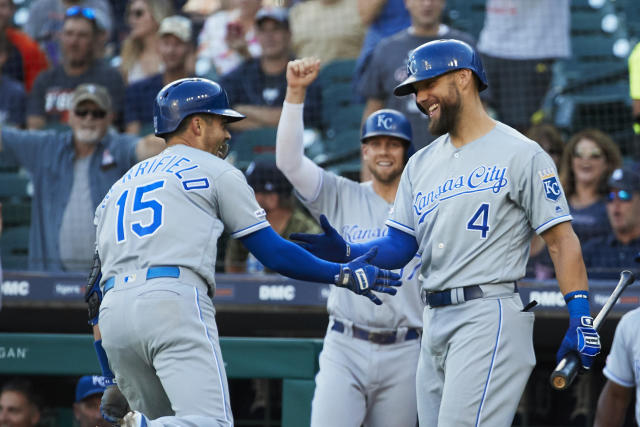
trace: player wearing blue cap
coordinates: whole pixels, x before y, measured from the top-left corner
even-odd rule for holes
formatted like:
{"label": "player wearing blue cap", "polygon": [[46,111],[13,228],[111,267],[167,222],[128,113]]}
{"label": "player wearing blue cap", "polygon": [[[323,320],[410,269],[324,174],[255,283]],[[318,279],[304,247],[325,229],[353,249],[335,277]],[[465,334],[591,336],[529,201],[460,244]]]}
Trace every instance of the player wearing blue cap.
{"label": "player wearing blue cap", "polygon": [[96,375],[87,375],[80,377],[77,383],[75,393],[75,401],[73,405],[73,411],[78,427],[108,427],[112,425],[102,417],[100,410],[100,404],[102,396],[109,382],[105,377]]}
{"label": "player wearing blue cap", "polygon": [[229,107],[228,98],[220,85],[207,79],[190,78],[178,80],[164,87],[157,95],[154,106],[154,133],[167,141],[167,148],[160,154],[136,165],[115,183],[96,210],[97,250],[102,263],[100,285],[104,297],[100,306],[99,319],[102,343],[119,388],[133,411],[121,421],[124,426],[232,426],[233,422],[224,365],[220,350],[214,309],[216,244],[225,227],[266,267],[296,279],[335,284],[367,297],[376,304],[383,303],[372,291],[395,294],[400,275],[366,264],[376,251],[345,265],[322,261],[279,236],[270,226],[242,172],[223,160],[228,150],[228,123],[245,118]]}
{"label": "player wearing blue cap", "polygon": [[535,362],[532,338],[534,315],[523,308],[515,282],[524,276],[531,238],[536,232],[545,240],[555,267],[556,276],[569,310],[569,327],[557,353],[558,361],[569,352],[579,353],[584,368],[589,368],[600,347],[598,334],[593,328],[589,305],[587,277],[579,243],[571,227],[569,209],[552,160],[538,144],[487,115],[478,93],[488,85],[478,54],[467,44],[456,40],[438,40],[424,44],[409,53],[407,65],[409,77],[394,90],[397,96],[415,94],[418,106],[429,118],[429,132],[440,137],[411,157],[402,175],[385,237],[364,243],[351,244],[331,230],[320,236],[305,236],[306,246],[316,254],[338,253],[343,261],[359,255],[374,245],[381,248],[372,262],[384,268],[397,268],[407,263],[417,251],[421,253],[423,277],[422,297],[427,306],[423,314],[424,331],[417,373],[417,400],[420,425],[444,427],[479,426],[503,427],[511,425],[522,393]]}
{"label": "player wearing blue cap", "polygon": [[[368,426],[415,427],[417,415],[415,388],[415,376],[419,354],[423,304],[420,300],[420,258],[417,254],[400,270],[404,285],[393,298],[381,296],[385,304],[374,307],[340,288],[332,287],[326,304],[330,319],[324,342],[312,405],[311,427],[351,427]],[[318,75],[320,62],[311,57],[289,62],[287,69],[287,92],[278,128],[276,151],[277,164],[293,185],[300,200],[327,230],[327,220],[334,224],[343,238],[350,243],[359,243],[375,239],[386,233],[385,221],[394,200],[402,172],[413,151],[411,124],[402,113],[391,109],[382,109],[371,114],[362,126],[361,137],[363,169],[371,173],[371,181],[359,183],[324,170],[303,155],[303,107],[307,88]]]}

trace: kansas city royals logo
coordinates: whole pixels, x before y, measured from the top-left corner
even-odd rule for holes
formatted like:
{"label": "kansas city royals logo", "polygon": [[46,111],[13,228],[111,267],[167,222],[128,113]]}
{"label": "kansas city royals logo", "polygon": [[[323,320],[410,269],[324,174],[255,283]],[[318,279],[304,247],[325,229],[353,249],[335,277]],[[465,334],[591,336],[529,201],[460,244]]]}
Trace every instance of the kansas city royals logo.
{"label": "kansas city royals logo", "polygon": [[407,68],[409,75],[414,75],[417,73],[418,69],[415,57],[412,57],[407,64]]}
{"label": "kansas city royals logo", "polygon": [[385,129],[386,130],[392,130],[394,127],[393,119],[391,116],[383,115],[385,114],[381,114],[377,116],[377,127],[381,127]]}
{"label": "kansas city royals logo", "polygon": [[561,188],[556,176],[552,169],[546,169],[538,172],[543,184],[545,195],[546,198],[552,201],[557,201],[561,194]]}

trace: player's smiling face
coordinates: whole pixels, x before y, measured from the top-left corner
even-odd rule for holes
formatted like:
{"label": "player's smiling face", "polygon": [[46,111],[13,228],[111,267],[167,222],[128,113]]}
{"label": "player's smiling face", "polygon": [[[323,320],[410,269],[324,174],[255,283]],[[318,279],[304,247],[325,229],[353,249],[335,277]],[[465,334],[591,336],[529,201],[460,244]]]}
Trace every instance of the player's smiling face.
{"label": "player's smiling face", "polygon": [[455,78],[456,72],[452,72],[434,78],[418,82],[414,84],[416,91],[416,101],[429,117],[429,132],[436,137],[452,131],[457,125],[461,107],[461,94],[455,83]]}
{"label": "player's smiling face", "polygon": [[364,163],[371,173],[374,179],[384,184],[389,184],[398,179],[401,175],[404,167],[405,144],[400,138],[382,135],[369,138],[362,144],[363,158]]}

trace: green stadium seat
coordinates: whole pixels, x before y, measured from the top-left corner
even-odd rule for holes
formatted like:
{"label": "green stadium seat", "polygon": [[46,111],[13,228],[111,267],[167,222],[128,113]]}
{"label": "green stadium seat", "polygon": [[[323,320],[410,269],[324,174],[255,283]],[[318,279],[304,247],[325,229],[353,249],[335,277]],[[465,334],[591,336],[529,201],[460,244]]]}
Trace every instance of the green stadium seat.
{"label": "green stadium seat", "polygon": [[0,251],[2,258],[2,266],[6,269],[23,270],[27,269],[28,259],[28,250],[29,230],[29,226],[21,226],[17,227],[6,227],[3,231],[0,237]]}
{"label": "green stadium seat", "polygon": [[16,202],[12,201],[4,201],[2,204],[2,214],[3,226],[7,227],[10,226],[30,226],[31,204],[29,201],[20,201]]}
{"label": "green stadium seat", "polygon": [[30,179],[25,173],[17,172],[0,172],[0,200],[3,200],[11,198],[16,199],[26,199],[30,198],[31,186]]}
{"label": "green stadium seat", "polygon": [[264,158],[275,159],[276,128],[268,127],[244,131],[233,136],[230,143],[231,144],[228,160],[238,168],[244,170],[251,162],[260,158]]}
{"label": "green stadium seat", "polygon": [[332,165],[346,160],[359,158],[360,154],[360,131],[356,129],[349,130],[344,130],[336,134],[334,137],[323,140],[324,152],[312,159],[316,163],[324,167],[325,166]]}
{"label": "green stadium seat", "polygon": [[317,79],[323,88],[331,85],[335,83],[351,83],[353,77],[356,61],[355,59],[337,59],[322,65]]}

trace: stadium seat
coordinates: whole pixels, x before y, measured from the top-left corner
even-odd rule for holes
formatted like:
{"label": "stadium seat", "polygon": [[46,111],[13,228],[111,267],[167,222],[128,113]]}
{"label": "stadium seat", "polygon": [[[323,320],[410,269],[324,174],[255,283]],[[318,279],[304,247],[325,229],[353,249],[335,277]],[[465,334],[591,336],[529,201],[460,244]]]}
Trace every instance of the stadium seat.
{"label": "stadium seat", "polygon": [[271,158],[275,159],[276,128],[268,127],[244,131],[234,135],[231,140],[230,145],[231,145],[228,160],[238,168],[244,170],[250,163],[258,158]]}
{"label": "stadium seat", "polygon": [[25,173],[19,172],[0,172],[0,201],[10,198],[17,199],[28,199],[31,195],[31,186],[30,179]]}
{"label": "stadium seat", "polygon": [[360,154],[360,131],[357,129],[352,129],[348,130],[344,130],[336,134],[334,137],[323,140],[324,152],[311,159],[316,163],[323,167],[335,164],[350,159],[359,158]]}
{"label": "stadium seat", "polygon": [[28,260],[27,261],[28,252],[29,226],[20,226],[18,227],[8,227],[4,229],[0,238],[0,251],[2,258],[2,265],[4,269],[24,270],[27,268]]}
{"label": "stadium seat", "polygon": [[337,59],[322,65],[322,67],[317,78],[322,87],[328,87],[335,83],[351,83],[355,68],[356,60],[352,59]]}

